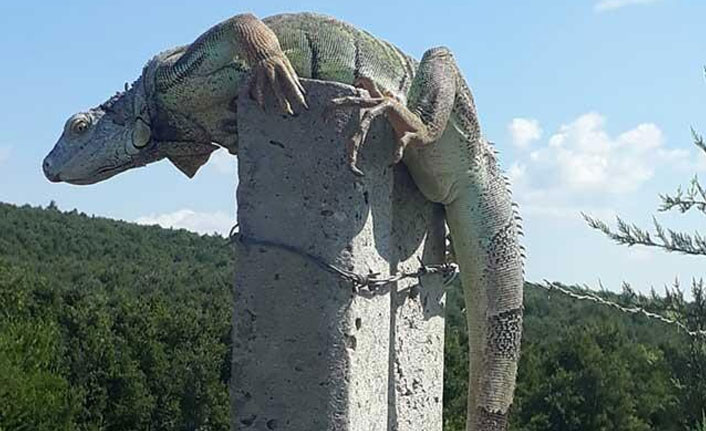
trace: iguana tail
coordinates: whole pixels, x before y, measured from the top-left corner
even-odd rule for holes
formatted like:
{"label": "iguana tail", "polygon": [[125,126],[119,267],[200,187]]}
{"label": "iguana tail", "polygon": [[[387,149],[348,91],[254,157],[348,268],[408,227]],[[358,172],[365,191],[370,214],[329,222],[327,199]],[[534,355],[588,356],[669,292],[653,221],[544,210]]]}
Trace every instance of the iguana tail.
{"label": "iguana tail", "polygon": [[523,251],[518,242],[519,220],[510,196],[506,179],[499,171],[493,150],[485,141],[481,140],[477,165],[471,170],[468,184],[460,187],[461,191],[454,201],[446,206],[446,215],[453,242],[454,253],[460,267],[466,306],[467,321],[469,333],[469,396],[467,422],[467,431],[484,431],[507,430],[509,408],[512,402],[519,356],[522,326],[523,272]]}

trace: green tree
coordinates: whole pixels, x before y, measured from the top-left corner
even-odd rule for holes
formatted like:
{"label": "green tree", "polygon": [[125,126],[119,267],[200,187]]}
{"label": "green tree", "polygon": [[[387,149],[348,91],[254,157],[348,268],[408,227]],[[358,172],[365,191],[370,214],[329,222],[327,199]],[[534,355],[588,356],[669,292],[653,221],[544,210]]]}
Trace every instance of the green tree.
{"label": "green tree", "polygon": [[0,431],[33,430],[229,430],[227,381],[230,373],[230,329],[233,258],[227,239],[144,226],[87,216],[74,211],[64,214],[54,206],[46,210],[0,204]]}
{"label": "green tree", "polygon": [[73,430],[75,416],[79,407],[77,400],[70,391],[70,382],[63,376],[62,361],[63,349],[59,326],[48,316],[35,313],[31,305],[30,291],[37,286],[44,287],[44,280],[27,273],[18,268],[10,266],[0,260],[0,430]]}
{"label": "green tree", "polygon": [[[680,400],[683,410],[680,420],[682,426],[698,427],[702,420],[702,414],[706,401],[706,293],[702,279],[693,279],[691,287],[693,302],[686,302],[678,282],[671,289],[667,288],[665,298],[659,301],[653,291],[653,304],[658,306],[658,311],[671,318],[679,321],[679,326],[691,333],[686,343],[677,349],[667,347],[666,354],[672,364],[676,383],[680,389]],[[667,252],[701,256],[706,256],[706,238],[698,232],[693,234],[665,228],[653,216],[653,231],[641,228],[618,217],[616,229],[612,229],[603,221],[584,215],[589,226],[600,231],[619,244],[630,246],[638,245],[661,249]],[[680,186],[674,194],[660,195],[661,202],[660,211],[676,210],[682,213],[697,211],[706,215],[706,191],[695,176],[684,190]],[[702,137],[692,130],[695,145],[706,153],[706,145]]]}
{"label": "green tree", "polygon": [[657,429],[662,430],[680,430],[667,414],[674,403],[674,388],[669,379],[669,370],[660,351],[654,348],[630,341],[624,330],[613,322],[573,326],[563,336],[565,342],[542,346],[530,344],[524,354],[528,356],[522,365],[523,381],[519,381],[516,420],[524,426],[515,428],[529,431],[552,430],[572,431],[597,430],[614,430],[637,431]]}

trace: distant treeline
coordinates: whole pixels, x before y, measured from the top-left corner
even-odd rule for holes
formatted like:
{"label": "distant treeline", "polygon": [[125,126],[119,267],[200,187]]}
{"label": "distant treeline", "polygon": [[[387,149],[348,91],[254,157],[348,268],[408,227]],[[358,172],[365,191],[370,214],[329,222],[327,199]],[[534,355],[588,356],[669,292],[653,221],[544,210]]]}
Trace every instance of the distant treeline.
{"label": "distant treeline", "polygon": [[[229,430],[229,406],[231,290],[235,263],[231,248],[224,238],[131,224],[77,213],[62,213],[54,206],[44,209],[0,204],[0,431],[111,430]],[[706,344],[677,332],[675,328],[588,303],[579,302],[528,286],[526,290],[525,331],[517,392],[513,412],[513,430],[698,430],[706,406]],[[452,289],[448,297],[445,386],[445,431],[463,430],[467,384],[466,337],[460,290]],[[679,298],[644,298],[627,291],[620,295],[608,295],[614,300],[642,305],[662,313],[686,312],[691,323],[703,326],[706,316],[704,304],[676,304]]]}

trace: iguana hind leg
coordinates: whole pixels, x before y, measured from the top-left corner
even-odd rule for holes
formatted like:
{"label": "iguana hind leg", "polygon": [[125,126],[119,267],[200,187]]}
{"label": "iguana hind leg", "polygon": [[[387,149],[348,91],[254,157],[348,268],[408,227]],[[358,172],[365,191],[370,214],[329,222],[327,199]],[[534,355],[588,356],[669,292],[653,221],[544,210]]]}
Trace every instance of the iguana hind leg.
{"label": "iguana hind leg", "polygon": [[[370,116],[385,113],[398,138],[396,161],[408,145],[424,145],[424,151],[412,151],[405,160],[416,183],[429,199],[444,203],[447,221],[453,238],[453,250],[459,264],[466,303],[469,338],[469,393],[467,431],[507,431],[509,409],[512,402],[519,354],[522,324],[522,269],[521,250],[517,242],[517,228],[509,194],[490,145],[482,138],[472,96],[449,50],[444,48],[435,48],[426,52],[416,72],[408,97],[408,107],[389,97],[348,98],[335,101],[340,105],[354,105],[370,112]],[[453,127],[447,139],[441,137],[449,127]],[[448,125],[452,111],[454,124]],[[364,137],[360,130],[355,136]]]}

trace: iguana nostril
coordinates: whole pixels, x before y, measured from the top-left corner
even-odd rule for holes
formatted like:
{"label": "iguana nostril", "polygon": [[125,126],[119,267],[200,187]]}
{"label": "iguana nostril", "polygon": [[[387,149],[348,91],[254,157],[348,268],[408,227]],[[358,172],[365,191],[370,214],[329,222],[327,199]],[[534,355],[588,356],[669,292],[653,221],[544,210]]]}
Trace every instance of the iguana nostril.
{"label": "iguana nostril", "polygon": [[46,158],[45,158],[42,165],[43,167],[43,171],[47,179],[52,182],[58,182],[60,181],[59,174],[57,173],[52,171],[52,164],[48,157]]}

